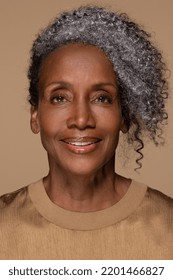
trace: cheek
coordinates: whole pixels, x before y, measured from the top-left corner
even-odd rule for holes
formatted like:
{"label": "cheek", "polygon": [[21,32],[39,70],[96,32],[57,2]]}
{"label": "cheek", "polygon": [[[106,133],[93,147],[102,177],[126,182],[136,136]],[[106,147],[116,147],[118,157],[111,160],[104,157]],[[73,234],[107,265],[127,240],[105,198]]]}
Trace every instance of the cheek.
{"label": "cheek", "polygon": [[109,133],[107,134],[114,134],[112,135],[118,134],[121,128],[122,118],[120,113],[118,112],[111,113],[105,112],[99,116],[101,117],[99,118],[98,119],[98,123],[100,127],[104,128],[105,132]]}
{"label": "cheek", "polygon": [[50,136],[57,132],[62,126],[62,121],[60,117],[58,115],[56,111],[48,110],[47,110],[43,108],[41,111],[39,116],[40,130],[41,133],[46,135],[50,135]]}
{"label": "cheek", "polygon": [[111,121],[110,120],[107,124],[105,132],[106,136],[107,147],[109,146],[111,150],[112,150],[116,151],[115,150],[117,146],[119,141],[119,137],[120,129],[121,125],[119,121],[117,123],[116,119],[115,119]]}

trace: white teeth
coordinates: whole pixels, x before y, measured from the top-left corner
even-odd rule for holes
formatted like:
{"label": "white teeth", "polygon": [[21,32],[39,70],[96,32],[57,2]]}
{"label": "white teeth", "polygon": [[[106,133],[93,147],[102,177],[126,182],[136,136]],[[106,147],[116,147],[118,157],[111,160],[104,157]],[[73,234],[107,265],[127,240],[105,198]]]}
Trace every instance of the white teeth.
{"label": "white teeth", "polygon": [[85,146],[93,144],[93,142],[67,142],[70,144],[76,146]]}

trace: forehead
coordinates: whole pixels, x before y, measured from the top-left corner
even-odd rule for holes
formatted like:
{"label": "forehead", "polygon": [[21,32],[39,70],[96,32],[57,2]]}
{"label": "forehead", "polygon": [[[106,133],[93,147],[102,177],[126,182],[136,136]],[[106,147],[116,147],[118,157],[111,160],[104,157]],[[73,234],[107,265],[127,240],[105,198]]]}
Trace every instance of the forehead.
{"label": "forehead", "polygon": [[69,44],[55,50],[49,54],[43,61],[40,70],[40,74],[39,78],[40,82],[47,81],[51,79],[55,79],[57,77],[61,79],[79,78],[86,74],[86,78],[92,77],[93,82],[98,79],[106,80],[107,79],[115,79],[115,73],[112,64],[105,54],[102,50],[94,46],[76,43],[74,44]]}
{"label": "forehead", "polygon": [[43,60],[42,65],[42,66],[47,65],[51,62],[52,63],[55,59],[59,61],[59,63],[63,61],[64,62],[68,61],[66,62],[70,63],[72,60],[74,64],[75,60],[77,62],[81,61],[81,63],[85,63],[86,65],[86,59],[89,62],[94,60],[94,62],[98,61],[99,64],[106,64],[113,69],[112,64],[103,51],[97,47],[96,46],[79,43],[71,43],[56,49],[47,55],[47,57]]}

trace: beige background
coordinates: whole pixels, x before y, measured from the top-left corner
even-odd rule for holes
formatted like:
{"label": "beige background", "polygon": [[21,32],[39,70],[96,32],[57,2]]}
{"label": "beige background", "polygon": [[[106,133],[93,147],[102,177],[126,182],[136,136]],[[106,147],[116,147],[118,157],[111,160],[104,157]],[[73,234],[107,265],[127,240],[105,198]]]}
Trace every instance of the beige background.
{"label": "beige background", "polygon": [[[149,1],[139,0],[111,0],[99,1],[65,0],[61,1],[55,0],[0,0],[0,32],[1,36],[0,51],[0,75],[1,103],[0,114],[1,134],[0,157],[1,161],[0,190],[0,194],[14,190],[40,178],[46,174],[48,169],[46,155],[40,143],[39,136],[33,135],[30,130],[29,123],[29,106],[26,101],[28,84],[26,77],[30,47],[36,33],[50,21],[59,11],[75,7],[79,5],[88,3],[103,4],[110,8],[127,13],[134,19],[145,27],[145,29],[152,33],[155,42],[163,52],[169,69],[173,70],[173,38],[172,33],[173,19],[172,15],[173,9],[173,0],[153,0]],[[173,109],[173,100],[170,98],[168,107],[169,113],[169,124],[166,134],[166,145],[162,148],[156,148],[149,143],[146,146],[143,167],[139,174],[133,171],[135,159],[133,153],[129,155],[128,163],[125,168],[123,159],[118,165],[118,171],[123,174],[134,178],[162,191],[167,194],[173,197],[173,165],[172,161],[173,147]],[[170,81],[170,88],[173,88],[173,81],[171,76]]]}

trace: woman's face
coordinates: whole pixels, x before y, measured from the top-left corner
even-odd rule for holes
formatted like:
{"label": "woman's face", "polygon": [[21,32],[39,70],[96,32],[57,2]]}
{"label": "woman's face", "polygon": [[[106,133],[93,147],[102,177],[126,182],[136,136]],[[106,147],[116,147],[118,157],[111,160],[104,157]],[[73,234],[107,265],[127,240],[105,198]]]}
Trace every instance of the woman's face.
{"label": "woman's face", "polygon": [[48,55],[43,62],[40,70],[39,83],[39,103],[37,108],[32,108],[31,113],[31,127],[34,133],[40,132],[43,145],[47,152],[49,158],[50,168],[57,167],[61,169],[74,174],[87,175],[96,172],[111,161],[114,156],[118,141],[120,130],[125,130],[121,114],[121,110],[118,97],[118,93],[116,77],[110,62],[102,51],[93,46],[76,44],[70,44],[56,50]]}

